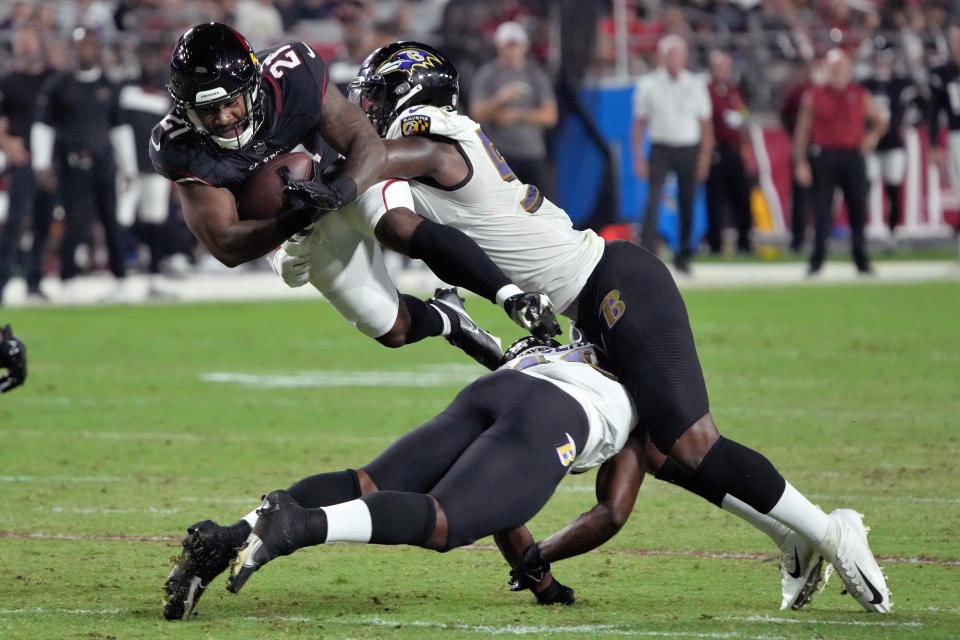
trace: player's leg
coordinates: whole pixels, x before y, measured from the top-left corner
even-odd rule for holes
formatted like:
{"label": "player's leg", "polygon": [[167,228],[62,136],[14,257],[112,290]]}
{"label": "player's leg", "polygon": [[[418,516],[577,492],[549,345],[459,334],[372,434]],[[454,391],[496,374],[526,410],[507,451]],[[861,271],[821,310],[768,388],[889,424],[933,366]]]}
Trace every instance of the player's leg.
{"label": "player's leg", "polygon": [[711,254],[721,254],[722,248],[723,208],[727,202],[726,191],[728,187],[726,176],[726,166],[719,149],[714,152],[710,170],[705,186],[708,223],[706,237]]}
{"label": "player's leg", "polygon": [[124,231],[117,219],[116,170],[112,162],[100,164],[95,162],[93,173],[95,210],[104,231],[110,269],[115,278],[122,279],[126,276],[124,237]]}
{"label": "player's leg", "polygon": [[[258,521],[231,574],[229,590],[238,591],[253,572],[278,555],[286,555],[304,546],[337,541],[364,542],[374,544],[408,544],[443,550],[462,545],[489,534],[523,524],[543,506],[569,468],[574,455],[562,455],[567,450],[574,452],[586,442],[588,428],[586,416],[574,399],[550,383],[514,371],[500,371],[486,378],[490,383],[471,389],[477,421],[493,420],[452,462],[447,455],[443,465],[430,465],[443,474],[427,496],[424,492],[379,490],[357,500],[320,509],[303,509],[285,492],[273,492],[266,497]],[[420,466],[420,460],[407,458],[407,465]],[[372,478],[379,473],[371,464]]]}
{"label": "player's leg", "polygon": [[658,214],[663,188],[668,172],[668,151],[658,145],[652,145],[650,149],[647,198],[644,209],[644,215],[642,223],[641,240],[642,246],[652,252],[656,252],[659,237],[658,224]]}
{"label": "player's leg", "polygon": [[[669,272],[651,254],[625,243],[609,243],[605,255],[587,284],[579,307],[578,326],[592,339],[605,346],[623,382],[642,411],[641,424],[646,427],[654,445],[694,479],[690,486],[712,487],[712,498],[728,494],[761,514],[766,514],[802,535],[837,566],[846,583],[866,589],[859,577],[839,569],[838,553],[859,558],[874,584],[884,585],[882,575],[859,532],[846,513],[828,517],[788,483],[764,455],[720,435],[710,414],[707,393],[683,301]],[[889,599],[883,599],[873,610],[889,609]]]}
{"label": "player's leg", "polygon": [[729,186],[731,193],[731,201],[735,224],[738,233],[737,240],[737,250],[742,253],[749,253],[752,247],[750,232],[753,224],[751,202],[752,185],[742,156],[738,148],[727,150],[730,180]]}
{"label": "player's leg", "polygon": [[90,172],[72,167],[64,167],[58,174],[58,187],[64,209],[64,229],[60,247],[60,275],[64,285],[68,285],[71,279],[78,275],[80,271],[75,258],[77,247],[89,236],[91,223],[94,216],[94,206]]}
{"label": "player's leg", "polygon": [[842,191],[848,214],[853,259],[859,272],[868,274],[871,270],[864,233],[867,216],[867,198],[868,186],[863,157],[858,153],[852,153],[844,156],[838,176],[839,185]]}
{"label": "player's leg", "polygon": [[826,248],[828,239],[832,230],[833,217],[832,213],[834,193],[836,186],[836,178],[837,164],[829,152],[820,154],[811,158],[811,164],[813,175],[812,195],[815,220],[814,248],[811,254],[809,268],[810,274],[817,274],[822,267],[826,254]]}
{"label": "player's leg", "polygon": [[28,293],[46,299],[45,295],[39,287],[44,274],[43,267],[48,238],[53,219],[53,212],[55,205],[55,193],[38,188],[32,175],[30,175],[29,186],[33,195],[32,209],[33,219],[33,235],[27,279]]}
{"label": "player's leg", "polygon": [[498,367],[502,355],[499,339],[480,329],[465,310],[462,301],[453,289],[438,289],[434,298],[424,301],[412,296],[399,294],[386,268],[381,247],[375,240],[363,234],[338,212],[332,212],[319,222],[309,246],[310,282],[324,295],[339,314],[366,335],[389,347],[399,347],[433,336],[444,336],[449,342],[489,368]]}
{"label": "player's leg", "polygon": [[695,173],[697,162],[698,146],[675,149],[671,151],[675,157],[673,165],[677,178],[677,192],[679,223],[679,242],[678,251],[674,261],[678,270],[685,272],[689,270],[689,261],[692,254],[691,245],[691,237],[693,218],[693,204],[697,186]]}
{"label": "player's leg", "polygon": [[11,183],[9,191],[9,203],[6,220],[0,233],[0,302],[2,302],[3,291],[9,279],[12,264],[16,256],[21,230],[21,222],[28,214],[32,205],[29,191],[24,187],[28,177],[27,172],[32,171],[28,166],[26,169],[12,168],[9,173]]}
{"label": "player's leg", "polygon": [[882,156],[882,168],[883,182],[889,205],[888,227],[892,238],[896,227],[900,225],[902,216],[902,186],[905,175],[906,163],[906,154],[904,148],[895,148],[884,152]]}

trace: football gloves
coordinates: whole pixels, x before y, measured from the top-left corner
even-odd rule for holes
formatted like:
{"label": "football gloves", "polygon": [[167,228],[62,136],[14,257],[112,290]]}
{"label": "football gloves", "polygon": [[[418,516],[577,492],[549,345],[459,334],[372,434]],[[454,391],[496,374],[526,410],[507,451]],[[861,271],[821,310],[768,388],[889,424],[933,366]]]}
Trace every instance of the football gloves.
{"label": "football gloves", "polygon": [[295,234],[282,244],[280,248],[271,255],[268,260],[273,269],[289,287],[294,288],[300,287],[309,282],[310,276],[311,242],[312,224]]}
{"label": "football gloves", "polygon": [[294,179],[288,167],[280,167],[279,173],[284,185],[284,192],[291,208],[308,206],[323,212],[328,212],[338,209],[355,199],[357,194],[357,188],[353,180],[341,172],[327,181],[321,174],[320,165],[315,159],[313,165],[312,177],[308,179]]}
{"label": "football gloves", "polygon": [[551,301],[545,294],[537,292],[526,292],[513,295],[504,300],[504,308],[508,315],[522,328],[542,341],[547,341],[553,336],[562,333]]}
{"label": "football gloves", "polygon": [[24,343],[12,331],[10,325],[0,328],[0,369],[6,369],[6,373],[0,376],[0,393],[5,393],[22,384],[27,377],[26,350]]}
{"label": "football gloves", "polygon": [[[508,582],[511,591],[520,591],[526,589],[531,589],[543,580],[550,568],[550,564],[542,559],[538,545],[534,543],[525,548],[518,560],[513,565]],[[536,596],[538,604],[543,605],[559,604],[570,605],[575,602],[573,589],[562,584],[551,578],[550,584]]]}
{"label": "football gloves", "polygon": [[538,545],[534,543],[526,547],[514,564],[510,572],[508,583],[511,591],[520,591],[526,589],[531,589],[543,580],[551,565],[542,559]]}

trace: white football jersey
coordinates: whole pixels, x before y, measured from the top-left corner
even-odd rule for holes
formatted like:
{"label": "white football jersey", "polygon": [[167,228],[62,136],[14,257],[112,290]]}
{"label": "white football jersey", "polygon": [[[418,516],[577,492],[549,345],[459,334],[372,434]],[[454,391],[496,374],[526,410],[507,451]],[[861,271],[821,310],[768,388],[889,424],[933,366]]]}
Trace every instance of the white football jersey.
{"label": "white football jersey", "polygon": [[582,451],[576,452],[571,467],[572,472],[583,472],[602,463],[622,449],[637,420],[636,409],[627,391],[614,376],[600,366],[596,347],[593,343],[581,342],[514,358],[501,368],[510,368],[549,381],[570,395],[579,402],[587,415],[589,427],[588,437]]}
{"label": "white football jersey", "polygon": [[448,189],[422,179],[409,181],[417,213],[435,222],[458,228],[472,238],[515,284],[527,291],[539,290],[547,294],[559,311],[564,311],[574,301],[603,253],[604,241],[592,231],[574,231],[571,221],[564,211],[545,198],[534,185],[523,184],[513,174],[508,165],[477,123],[467,117],[437,107],[413,106],[399,115],[391,125],[386,137],[393,138],[414,135],[437,135],[455,141],[470,168],[467,178],[460,184]]}

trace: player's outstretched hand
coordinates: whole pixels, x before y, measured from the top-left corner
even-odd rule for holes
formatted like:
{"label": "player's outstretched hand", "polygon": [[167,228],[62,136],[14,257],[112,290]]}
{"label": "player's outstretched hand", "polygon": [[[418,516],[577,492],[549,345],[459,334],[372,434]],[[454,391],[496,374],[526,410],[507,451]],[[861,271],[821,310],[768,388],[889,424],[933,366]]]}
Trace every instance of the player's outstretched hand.
{"label": "player's outstretched hand", "polygon": [[355,199],[357,194],[357,188],[353,180],[342,172],[325,180],[320,171],[320,165],[314,159],[312,177],[308,179],[294,179],[289,169],[284,166],[278,170],[284,185],[284,192],[291,207],[308,205],[320,211],[325,212],[336,210]]}
{"label": "player's outstretched hand", "polygon": [[26,349],[24,343],[12,331],[10,325],[0,328],[0,369],[7,369],[6,373],[0,376],[0,393],[5,393],[22,384],[25,380],[27,375],[26,356]]}
{"label": "player's outstretched hand", "polygon": [[521,327],[539,339],[545,341],[562,332],[551,301],[545,294],[538,292],[526,292],[512,295],[504,301],[504,308],[510,317]]}
{"label": "player's outstretched hand", "polygon": [[550,564],[542,559],[538,545],[534,543],[526,547],[512,567],[508,583],[511,591],[520,591],[526,589],[531,589],[543,580],[550,568]]}

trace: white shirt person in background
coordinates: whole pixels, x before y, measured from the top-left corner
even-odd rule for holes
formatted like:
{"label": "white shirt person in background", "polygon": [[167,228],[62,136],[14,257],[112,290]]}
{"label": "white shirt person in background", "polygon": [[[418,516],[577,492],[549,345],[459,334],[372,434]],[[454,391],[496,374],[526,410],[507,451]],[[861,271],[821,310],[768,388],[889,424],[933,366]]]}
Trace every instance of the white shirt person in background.
{"label": "white shirt person in background", "polygon": [[[704,181],[709,172],[713,138],[711,102],[705,83],[687,70],[688,48],[686,41],[678,35],[667,35],[658,42],[658,68],[640,79],[634,95],[634,120],[633,135],[636,175],[649,181],[648,196],[644,213],[641,242],[648,250],[655,251],[657,238],[657,213],[662,188],[668,173],[675,172],[678,184],[679,228],[679,249],[674,258],[676,269],[683,273],[689,273],[690,243],[693,203],[696,185]],[[652,142],[649,163],[643,152],[643,139],[648,132]]]}

